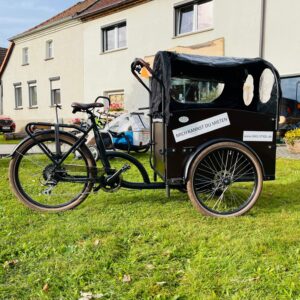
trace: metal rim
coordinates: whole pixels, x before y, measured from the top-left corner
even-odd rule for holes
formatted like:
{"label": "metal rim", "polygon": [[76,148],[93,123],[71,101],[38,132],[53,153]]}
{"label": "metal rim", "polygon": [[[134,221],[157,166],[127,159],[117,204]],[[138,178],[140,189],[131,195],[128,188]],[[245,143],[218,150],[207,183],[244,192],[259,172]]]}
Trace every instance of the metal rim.
{"label": "metal rim", "polygon": [[239,149],[231,147],[224,147],[210,151],[196,165],[193,178],[193,188],[196,198],[200,205],[213,214],[224,215],[232,215],[242,210],[249,205],[256,193],[258,185],[258,175],[256,167],[249,155]]}
{"label": "metal rim", "polygon": [[[88,183],[76,183],[76,192],[70,192],[70,185],[66,184],[64,188],[60,188],[56,192],[56,186],[52,187],[55,193],[53,195],[52,190],[47,178],[47,174],[51,168],[51,160],[44,154],[38,154],[38,157],[32,153],[36,152],[32,148],[37,147],[37,143],[31,143],[24,149],[18,153],[20,157],[17,161],[15,167],[15,181],[19,191],[26,200],[34,206],[51,210],[63,208],[76,203],[79,199],[84,198],[90,184]],[[83,158],[80,172],[82,172],[82,168],[85,168],[85,172],[87,177],[89,176],[89,168],[87,159],[81,150],[78,150]],[[35,169],[34,173],[29,173],[26,177],[26,172],[22,174],[22,160],[24,164],[24,159],[25,161],[24,167],[26,167],[26,163],[33,165]],[[74,155],[70,154],[69,157],[72,161],[67,163],[75,167],[78,162]],[[54,137],[49,137],[41,141],[43,142],[54,142]],[[61,146],[64,142],[67,146],[72,146],[72,143],[62,139]],[[30,183],[22,182],[22,178],[32,182]],[[54,203],[54,196],[58,199],[57,203]],[[50,193],[47,196],[47,189],[50,189]],[[48,203],[47,203],[46,199],[42,200],[44,198],[48,198]],[[44,160],[48,158],[48,161]],[[35,192],[35,197],[33,194]],[[26,168],[24,168],[25,172]]]}

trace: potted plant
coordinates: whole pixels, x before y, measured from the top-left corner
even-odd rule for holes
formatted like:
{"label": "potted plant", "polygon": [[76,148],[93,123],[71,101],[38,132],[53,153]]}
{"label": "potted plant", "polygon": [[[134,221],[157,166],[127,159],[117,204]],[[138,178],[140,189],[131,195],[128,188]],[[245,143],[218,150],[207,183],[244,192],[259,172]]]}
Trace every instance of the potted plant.
{"label": "potted plant", "polygon": [[300,128],[298,128],[296,129],[287,131],[285,134],[284,139],[288,150],[293,153],[300,153]]}

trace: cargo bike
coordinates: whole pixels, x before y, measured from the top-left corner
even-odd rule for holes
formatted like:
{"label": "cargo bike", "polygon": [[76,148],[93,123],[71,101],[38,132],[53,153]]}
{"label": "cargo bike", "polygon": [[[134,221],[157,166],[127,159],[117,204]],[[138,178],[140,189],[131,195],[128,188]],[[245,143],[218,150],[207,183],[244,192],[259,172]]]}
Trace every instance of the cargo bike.
{"label": "cargo bike", "polygon": [[[91,123],[79,138],[67,132],[74,125],[42,123],[48,125],[49,129],[37,133],[31,129],[41,123],[31,123],[27,125],[26,130],[29,136],[13,151],[10,165],[9,176],[12,188],[18,199],[31,208],[41,211],[62,211],[74,208],[82,202],[90,193],[99,191],[116,192],[121,188],[134,189],[165,189],[168,197],[172,188],[186,193],[197,210],[206,215],[218,217],[239,216],[249,211],[259,197],[264,180],[275,180],[276,146],[276,133],[278,121],[278,105],[281,94],[279,76],[272,64],[260,58],[250,59],[196,56],[166,52],[157,52],[152,69],[143,59],[136,59],[131,66],[132,73],[150,93],[150,105],[149,109],[151,145],[150,164],[154,174],[153,182],[151,182],[147,171],[137,158],[123,152],[106,151],[104,144],[96,125],[94,110],[104,105],[103,100],[88,104],[72,103],[73,113],[86,112]],[[100,154],[100,163],[96,163],[85,143],[89,131],[94,131],[96,143]],[[76,152],[83,158],[79,161],[74,159]],[[150,83],[143,77],[150,76]]]}

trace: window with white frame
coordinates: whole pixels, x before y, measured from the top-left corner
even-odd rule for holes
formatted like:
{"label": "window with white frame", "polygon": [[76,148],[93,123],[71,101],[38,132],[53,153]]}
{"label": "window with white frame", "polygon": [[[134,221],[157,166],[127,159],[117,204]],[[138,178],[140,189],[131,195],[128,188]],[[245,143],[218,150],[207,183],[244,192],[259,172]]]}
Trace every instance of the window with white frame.
{"label": "window with white frame", "polygon": [[61,104],[61,90],[60,81],[60,77],[55,77],[57,78],[50,78],[50,82],[51,96],[51,106],[53,106],[57,104]]}
{"label": "window with white frame", "polygon": [[15,85],[14,83],[15,97],[15,108],[22,108],[22,87],[21,83],[16,83]]}
{"label": "window with white frame", "polygon": [[48,40],[46,43],[46,59],[50,59],[53,58],[53,42],[52,40]]}
{"label": "window with white frame", "polygon": [[127,45],[127,31],[126,22],[120,22],[120,23],[109,26],[102,28],[102,37],[103,45],[102,50],[103,52],[112,51],[112,50],[125,48]]}
{"label": "window with white frame", "polygon": [[28,65],[29,63],[29,51],[28,47],[26,47],[22,49],[22,64],[24,65]]}
{"label": "window with white frame", "polygon": [[186,3],[183,5],[175,6],[175,35],[177,36],[183,34],[195,32],[204,30],[209,29],[213,27],[213,0],[206,0],[198,1],[193,1]]}
{"label": "window with white frame", "polygon": [[28,82],[29,98],[29,107],[32,108],[37,107],[37,86],[36,81],[30,81]]}

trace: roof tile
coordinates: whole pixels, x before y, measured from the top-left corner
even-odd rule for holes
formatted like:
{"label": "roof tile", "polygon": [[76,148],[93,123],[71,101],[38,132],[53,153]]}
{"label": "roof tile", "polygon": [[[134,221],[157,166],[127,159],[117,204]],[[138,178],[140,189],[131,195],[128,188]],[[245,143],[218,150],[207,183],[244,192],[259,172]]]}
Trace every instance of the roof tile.
{"label": "roof tile", "polygon": [[102,0],[98,1],[92,5],[87,9],[81,13],[80,14],[81,17],[84,17],[96,14],[116,7],[120,7],[127,4],[134,4],[139,2],[143,2],[140,0]]}
{"label": "roof tile", "polygon": [[4,60],[7,50],[8,49],[4,48],[0,47],[0,66],[1,66]]}
{"label": "roof tile", "polygon": [[59,21],[68,17],[71,17],[82,12],[86,9],[87,9],[96,2],[100,1],[98,0],[85,0],[80,2],[79,2],[58,14],[47,20],[24,32],[25,33],[33,31],[39,28],[41,28],[52,23]]}

